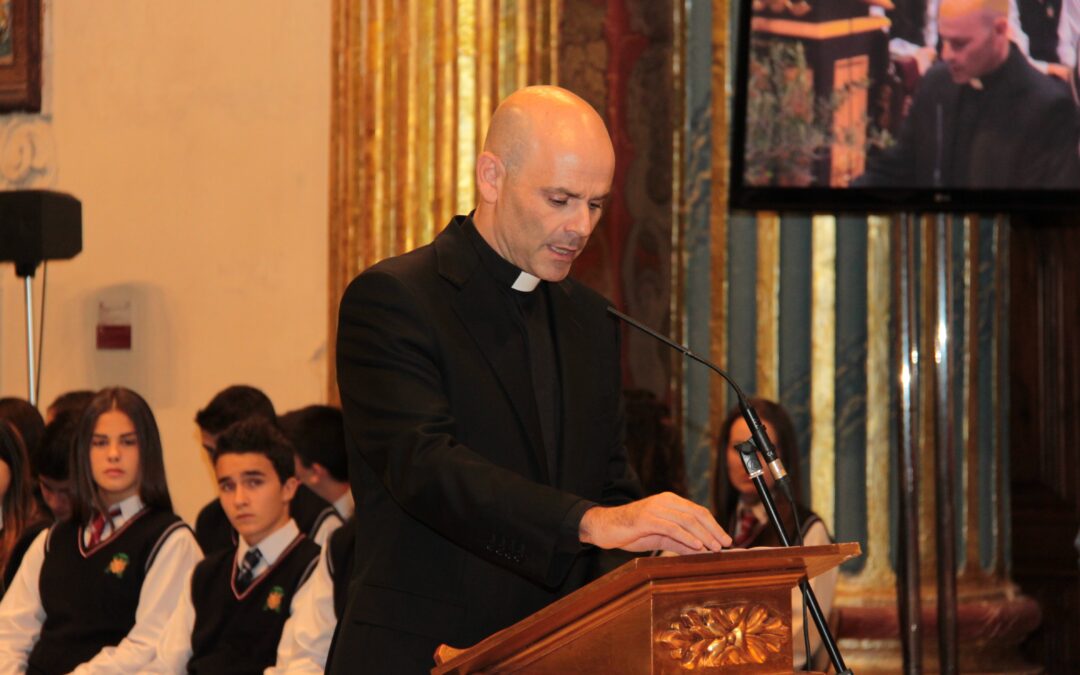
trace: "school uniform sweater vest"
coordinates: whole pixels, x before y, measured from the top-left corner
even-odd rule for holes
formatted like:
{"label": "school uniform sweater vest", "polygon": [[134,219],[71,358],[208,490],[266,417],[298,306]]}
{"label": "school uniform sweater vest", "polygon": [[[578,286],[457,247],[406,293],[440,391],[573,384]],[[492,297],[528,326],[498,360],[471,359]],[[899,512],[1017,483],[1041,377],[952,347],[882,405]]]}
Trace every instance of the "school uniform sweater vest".
{"label": "school uniform sweater vest", "polygon": [[340,622],[349,597],[349,585],[351,580],[355,555],[356,526],[355,519],[351,518],[331,534],[328,543],[328,567],[333,584],[333,595],[335,615]]}
{"label": "school uniform sweater vest", "polygon": [[[778,547],[783,545],[771,522],[759,524],[757,532],[749,541],[744,544],[744,548],[767,547]],[[798,545],[794,538],[796,534],[794,517],[790,505],[785,501],[777,500],[776,508],[792,545]],[[817,514],[802,505],[797,505],[800,529],[800,536],[805,536],[812,525],[821,520]]]}
{"label": "school uniform sweater vest", "polygon": [[[218,499],[216,499],[204,506],[198,515],[195,526],[195,536],[204,554],[208,556],[222,550],[235,551],[239,541],[237,533],[232,527]],[[338,514],[332,505],[305,486],[300,485],[290,505],[290,513],[301,532],[313,539],[320,528],[328,519]]]}
{"label": "school uniform sweater vest", "polygon": [[236,591],[235,549],[216,552],[199,563],[193,574],[191,588],[195,619],[192,635],[192,656],[188,664],[188,672],[220,675],[261,672],[267,667],[274,665],[279,641],[294,595],[311,574],[319,554],[319,547],[301,533],[271,567],[254,581],[242,594]]}
{"label": "school uniform sweater vest", "polygon": [[29,656],[27,673],[66,673],[92,658],[105,647],[118,645],[134,626],[141,590],[148,571],[161,547],[168,537],[187,526],[173,513],[145,509],[126,522],[110,537],[95,547],[86,550],[83,544],[83,527],[67,522],[55,524],[48,535],[39,583],[41,602],[46,615],[38,640]]}

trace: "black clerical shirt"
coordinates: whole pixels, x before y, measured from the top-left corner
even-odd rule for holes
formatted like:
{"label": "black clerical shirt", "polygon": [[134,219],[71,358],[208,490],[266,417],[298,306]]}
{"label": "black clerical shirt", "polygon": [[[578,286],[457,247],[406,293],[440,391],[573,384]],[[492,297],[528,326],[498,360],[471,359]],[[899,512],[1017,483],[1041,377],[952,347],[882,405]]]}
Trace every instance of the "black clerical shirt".
{"label": "black clerical shirt", "polygon": [[513,316],[528,349],[529,370],[547,463],[548,474],[553,485],[557,483],[561,442],[561,391],[556,346],[553,334],[553,318],[551,313],[548,284],[524,272],[502,257],[484,240],[470,219],[464,228],[477,251],[483,265],[495,278],[501,290],[507,314]]}

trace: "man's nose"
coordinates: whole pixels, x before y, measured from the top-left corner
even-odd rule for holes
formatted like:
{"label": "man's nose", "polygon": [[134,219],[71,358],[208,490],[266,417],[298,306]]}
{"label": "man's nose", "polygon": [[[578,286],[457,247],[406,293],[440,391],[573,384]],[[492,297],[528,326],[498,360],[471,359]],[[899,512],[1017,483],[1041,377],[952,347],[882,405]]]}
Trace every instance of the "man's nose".
{"label": "man's nose", "polygon": [[581,206],[575,210],[572,218],[566,229],[570,232],[582,238],[589,237],[594,226],[592,210],[587,202],[583,202]]}

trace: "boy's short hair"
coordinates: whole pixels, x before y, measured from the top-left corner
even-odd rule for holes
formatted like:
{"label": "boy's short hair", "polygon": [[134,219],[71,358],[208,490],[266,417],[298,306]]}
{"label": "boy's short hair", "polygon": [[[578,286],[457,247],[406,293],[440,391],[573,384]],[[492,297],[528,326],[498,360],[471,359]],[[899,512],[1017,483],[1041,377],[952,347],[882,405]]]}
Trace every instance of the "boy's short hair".
{"label": "boy's short hair", "polygon": [[272,403],[267,395],[257,388],[245,385],[233,385],[217,393],[205,408],[197,412],[195,420],[200,429],[211,434],[220,434],[233,424],[251,417],[258,417],[276,423],[276,414]]}
{"label": "boy's short hair", "polygon": [[342,412],[339,408],[323,405],[312,405],[282,415],[279,419],[280,426],[293,445],[300,460],[304,466],[309,467],[315,463],[322,465],[336,481],[348,482],[348,468]]}
{"label": "boy's short hair", "polygon": [[212,459],[215,464],[220,457],[226,454],[262,454],[270,461],[282,483],[295,475],[294,450],[290,442],[274,423],[259,417],[251,417],[235,423],[222,432],[212,453]]}
{"label": "boy's short hair", "polygon": [[41,476],[58,481],[66,481],[70,476],[69,470],[72,450],[78,433],[82,410],[68,409],[56,415],[52,421],[46,425],[39,450],[32,459],[32,471],[35,476]]}
{"label": "boy's short hair", "polygon": [[47,410],[51,411],[54,418],[65,412],[74,411],[77,415],[81,415],[85,411],[96,392],[88,390],[73,390],[61,394],[48,406]]}

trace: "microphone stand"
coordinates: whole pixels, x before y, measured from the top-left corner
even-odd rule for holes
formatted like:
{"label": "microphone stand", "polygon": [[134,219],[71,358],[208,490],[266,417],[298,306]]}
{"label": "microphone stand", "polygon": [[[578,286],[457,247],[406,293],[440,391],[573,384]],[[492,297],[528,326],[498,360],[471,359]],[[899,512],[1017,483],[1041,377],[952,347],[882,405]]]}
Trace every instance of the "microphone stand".
{"label": "microphone stand", "polygon": [[[755,446],[751,441],[736,445],[748,475],[753,482],[773,528],[777,532],[784,547],[793,547],[775,505],[771,492],[765,482]],[[807,579],[803,578],[798,584],[803,594],[804,604],[809,610],[833,665],[838,675],[854,675],[847,667],[832,635],[815,594]],[[806,657],[808,662],[811,655],[807,653]]]}
{"label": "microphone stand", "polygon": [[[789,479],[775,455],[774,450],[760,421],[741,390],[728,374],[713,363],[693,353],[689,348],[674,341],[609,306],[606,310],[614,316],[682,353],[687,357],[709,368],[722,377],[735,390],[743,417],[754,439],[754,443],[746,442],[738,446],[743,463],[757,491],[768,516],[784,547],[791,547],[792,543],[776,510],[775,503],[763,477],[763,471],[757,456],[758,449],[764,454],[780,485],[795,509],[789,486],[785,484]],[[803,594],[804,604],[809,610],[837,675],[853,675],[852,671],[847,668],[814,592],[808,581],[805,577],[798,584]],[[806,654],[807,662],[812,655]]]}

